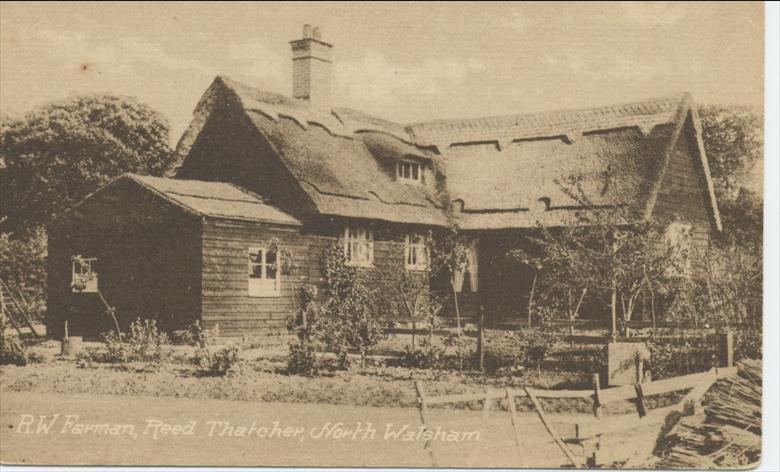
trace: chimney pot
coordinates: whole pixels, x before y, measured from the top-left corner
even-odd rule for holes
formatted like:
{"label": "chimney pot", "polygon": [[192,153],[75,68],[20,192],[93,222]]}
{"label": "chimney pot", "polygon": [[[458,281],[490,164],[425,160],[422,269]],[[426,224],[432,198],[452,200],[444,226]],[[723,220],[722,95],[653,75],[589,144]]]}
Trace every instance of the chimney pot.
{"label": "chimney pot", "polygon": [[322,36],[322,35],[320,27],[314,27],[312,31],[312,37],[316,40],[321,40]]}
{"label": "chimney pot", "polygon": [[307,39],[312,37],[312,26],[309,24],[304,24],[303,29],[303,39]]}

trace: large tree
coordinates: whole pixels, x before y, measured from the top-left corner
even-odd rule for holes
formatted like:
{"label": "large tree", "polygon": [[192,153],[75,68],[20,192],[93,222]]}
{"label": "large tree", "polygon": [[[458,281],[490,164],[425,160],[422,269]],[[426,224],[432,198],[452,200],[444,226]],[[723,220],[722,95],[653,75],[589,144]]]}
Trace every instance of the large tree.
{"label": "large tree", "polygon": [[726,242],[760,251],[762,246],[763,210],[762,182],[763,174],[763,120],[760,112],[752,107],[738,106],[708,105],[700,108],[704,146],[708,159],[724,227],[724,238]]}
{"label": "large tree", "polygon": [[73,98],[41,107],[18,119],[4,117],[0,129],[0,230],[20,235],[31,231],[57,213],[69,207],[103,184],[126,171],[150,175],[161,175],[171,163],[172,157],[169,141],[169,129],[167,121],[149,107],[132,99],[100,95]]}
{"label": "large tree", "polygon": [[85,196],[113,178],[126,172],[154,175],[162,175],[174,159],[169,144],[169,129],[166,120],[147,106],[132,99],[98,95],[73,98],[41,107],[20,118],[0,117],[0,277],[23,294],[36,314],[43,313],[45,282],[46,236],[41,226],[54,215],[73,205]]}

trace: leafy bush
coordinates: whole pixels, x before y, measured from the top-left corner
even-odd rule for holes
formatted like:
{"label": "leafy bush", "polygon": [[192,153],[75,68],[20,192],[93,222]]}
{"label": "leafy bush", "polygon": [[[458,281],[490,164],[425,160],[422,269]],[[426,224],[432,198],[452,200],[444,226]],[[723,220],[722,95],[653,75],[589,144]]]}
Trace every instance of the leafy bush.
{"label": "leafy bush", "polygon": [[372,348],[384,337],[383,325],[374,309],[374,294],[368,287],[363,275],[358,268],[347,265],[340,243],[335,243],[324,253],[322,260],[322,267],[325,278],[325,293],[327,298],[323,308],[329,316],[323,317],[321,325],[321,338],[328,348],[336,353],[341,362],[347,367],[346,353],[350,348],[358,351],[364,361]]}
{"label": "leafy bush", "polygon": [[29,313],[34,319],[41,318],[45,310],[46,268],[47,240],[45,230],[41,227],[37,227],[27,233],[11,233],[0,232],[0,278],[8,284],[11,288],[20,292],[29,304]]}
{"label": "leafy bush", "polygon": [[22,366],[26,365],[28,361],[27,354],[20,340],[16,337],[6,333],[4,324],[0,323],[0,346],[0,365],[13,365]]}
{"label": "leafy bush", "polygon": [[138,361],[147,362],[157,362],[162,360],[167,353],[163,348],[168,342],[168,336],[159,329],[155,320],[138,318],[130,324],[129,333],[118,334],[114,331],[104,333],[103,337],[106,353],[103,361],[111,363],[121,363]]}
{"label": "leafy bush", "polygon": [[762,345],[763,336],[761,330],[752,330],[744,329],[742,330],[737,330],[734,335],[734,360],[737,361],[745,358],[756,359],[762,359],[763,350]]}
{"label": "leafy bush", "polygon": [[310,343],[320,343],[329,351],[335,353],[337,358],[336,368],[344,370],[349,367],[348,353],[352,350],[359,352],[363,364],[374,346],[384,337],[383,326],[374,309],[374,295],[365,282],[363,274],[357,268],[347,265],[343,252],[338,244],[333,244],[324,254],[321,261],[325,282],[321,297],[315,286],[304,286],[300,291],[301,306],[289,320],[288,329],[299,337],[299,346],[291,346],[288,364],[288,372],[313,375],[317,370],[312,368],[312,364],[318,362]]}
{"label": "leafy bush", "polygon": [[500,370],[508,368],[515,368],[521,366],[523,361],[523,352],[516,340],[514,333],[505,331],[500,331],[496,332],[487,332],[485,337],[484,356],[485,369],[490,373],[494,373]]}
{"label": "leafy bush", "polygon": [[433,343],[427,339],[423,338],[417,346],[406,345],[399,359],[400,366],[411,368],[434,369],[440,368],[443,364],[445,351],[444,347]]}
{"label": "leafy bush", "polygon": [[462,330],[456,330],[456,331],[449,333],[442,341],[444,345],[453,350],[454,350],[457,361],[457,370],[463,370],[465,360],[472,358],[474,353],[471,348],[471,344],[464,334]]}
{"label": "leafy bush", "polygon": [[28,359],[29,363],[36,364],[41,364],[46,363],[50,361],[50,356],[44,353],[35,351],[29,351],[28,354]]}
{"label": "leafy bush", "polygon": [[320,369],[320,363],[317,358],[315,350],[309,345],[291,343],[289,347],[290,348],[287,366],[287,373],[292,374],[299,374],[309,376],[313,376],[318,374]]}
{"label": "leafy bush", "polygon": [[523,367],[541,369],[541,365],[557,338],[555,334],[547,330],[537,329],[526,329],[514,332],[501,332],[492,334],[486,337],[485,348],[485,367],[490,372],[495,372],[501,369]]}
{"label": "leafy bush", "polygon": [[198,372],[202,375],[223,376],[230,372],[234,371],[240,361],[240,354],[241,350],[239,346],[231,344],[218,349],[213,350],[205,346],[198,349],[194,360],[198,368]]}
{"label": "leafy bush", "polygon": [[661,339],[647,343],[651,356],[650,361],[645,363],[645,371],[649,370],[655,380],[672,377],[686,375],[693,373],[704,372],[718,365],[718,350],[715,341],[708,337],[703,336],[694,338]]}
{"label": "leafy bush", "polygon": [[175,345],[183,345],[198,346],[202,341],[204,335],[199,320],[195,320],[191,325],[183,329],[174,330],[171,332],[170,339],[171,343]]}

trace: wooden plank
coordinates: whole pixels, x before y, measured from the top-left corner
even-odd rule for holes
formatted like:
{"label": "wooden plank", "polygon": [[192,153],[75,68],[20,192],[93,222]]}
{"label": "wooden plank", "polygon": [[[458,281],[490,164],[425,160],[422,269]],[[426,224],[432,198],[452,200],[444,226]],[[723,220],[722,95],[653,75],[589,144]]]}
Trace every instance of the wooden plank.
{"label": "wooden plank", "polygon": [[[720,378],[736,373],[736,368],[720,368],[707,372],[661,380],[642,384],[643,393],[644,397],[688,389],[692,388],[702,381],[706,381],[713,375]],[[477,393],[466,393],[435,396],[427,396],[425,401],[428,405],[471,402],[489,399],[495,400],[505,397],[505,390],[490,389],[485,392]],[[514,397],[525,397],[531,390],[536,398],[551,398],[568,399],[585,398],[592,399],[594,395],[594,390],[542,390],[527,388],[523,389],[510,390]],[[627,385],[605,389],[599,389],[598,398],[600,407],[610,402],[633,400],[638,396],[634,385]]]}
{"label": "wooden plank", "polygon": [[[542,398],[556,398],[565,399],[588,398],[592,398],[592,392],[589,390],[542,390],[532,389],[535,396]],[[529,388],[520,390],[516,390],[516,396],[525,396]]]}
{"label": "wooden plank", "polygon": [[516,407],[514,400],[514,394],[508,387],[505,391],[505,395],[510,415],[511,424],[512,424],[515,435],[515,444],[518,455],[522,463],[523,458],[521,445],[522,443],[517,416]]}
{"label": "wooden plank", "polygon": [[[430,431],[429,426],[428,428],[426,398],[423,386],[421,380],[416,380],[414,384],[417,394],[417,398],[421,422],[425,431]],[[429,453],[433,467],[437,466],[432,442],[430,439],[425,442],[424,449],[429,450]]]}
{"label": "wooden plank", "polygon": [[591,379],[592,383],[594,392],[593,397],[593,413],[596,418],[601,418],[603,412],[603,408],[600,393],[600,379],[599,374],[592,374]]}
{"label": "wooden plank", "polygon": [[563,442],[560,436],[554,428],[551,423],[549,423],[540,404],[539,404],[537,399],[531,391],[526,388],[526,394],[531,401],[538,416],[548,433],[564,454],[572,465],[576,468],[581,468],[581,463],[575,457],[573,453],[569,448],[567,444]]}
{"label": "wooden plank", "polygon": [[581,439],[595,438],[599,435],[607,435],[618,434],[629,431],[636,428],[660,424],[665,422],[668,415],[673,412],[678,411],[679,404],[671,406],[650,410],[645,417],[640,418],[635,414],[628,414],[609,416],[597,420],[592,417],[583,417],[578,418],[570,417],[563,417],[559,415],[552,415],[548,417],[553,424],[575,424]]}
{"label": "wooden plank", "polygon": [[460,403],[478,401],[489,399],[493,400],[503,398],[505,397],[505,391],[492,389],[482,393],[475,393],[453,394],[437,396],[432,396],[426,397],[426,403],[429,405],[439,404]]}
{"label": "wooden plank", "polygon": [[647,415],[647,411],[644,402],[644,397],[642,385],[641,383],[636,383],[634,386],[636,394],[636,400],[635,398],[637,412],[640,418],[642,418]]}

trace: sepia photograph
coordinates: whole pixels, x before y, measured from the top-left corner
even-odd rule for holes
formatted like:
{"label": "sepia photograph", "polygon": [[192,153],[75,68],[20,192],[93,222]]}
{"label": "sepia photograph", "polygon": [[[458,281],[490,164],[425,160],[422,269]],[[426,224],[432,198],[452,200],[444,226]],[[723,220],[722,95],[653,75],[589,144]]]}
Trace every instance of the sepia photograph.
{"label": "sepia photograph", "polygon": [[765,4],[751,2],[0,2],[0,465],[15,466],[128,466],[466,468],[757,469],[766,458],[767,413],[764,350],[777,343],[777,332],[765,331]]}

